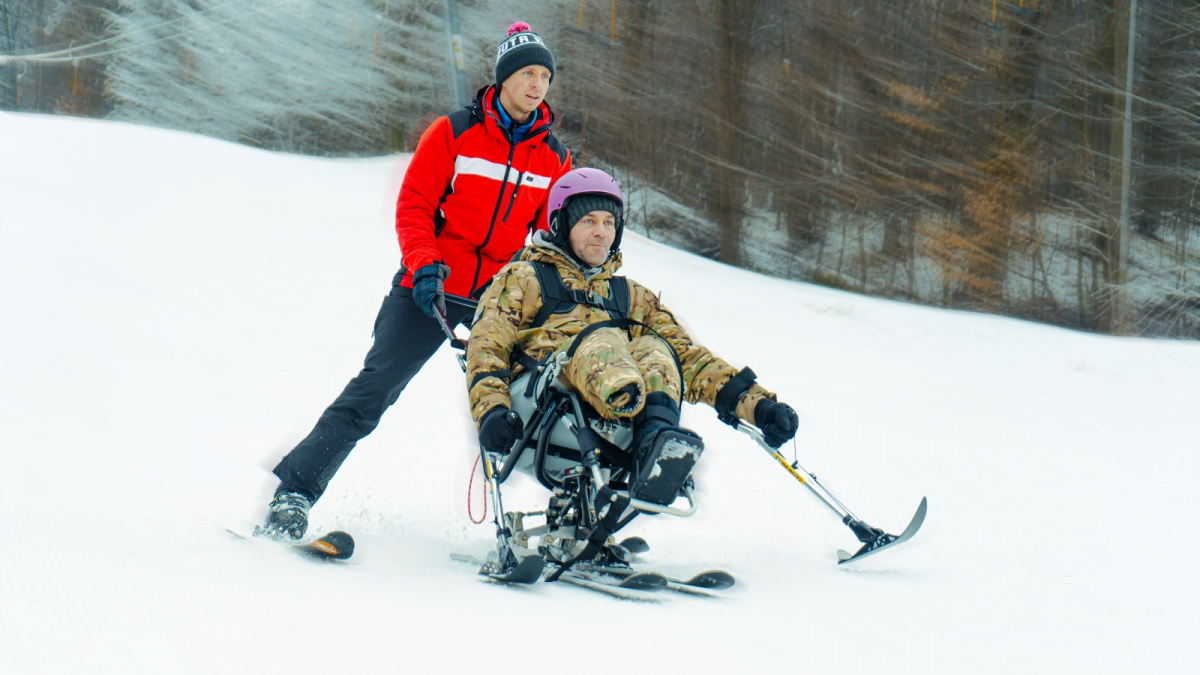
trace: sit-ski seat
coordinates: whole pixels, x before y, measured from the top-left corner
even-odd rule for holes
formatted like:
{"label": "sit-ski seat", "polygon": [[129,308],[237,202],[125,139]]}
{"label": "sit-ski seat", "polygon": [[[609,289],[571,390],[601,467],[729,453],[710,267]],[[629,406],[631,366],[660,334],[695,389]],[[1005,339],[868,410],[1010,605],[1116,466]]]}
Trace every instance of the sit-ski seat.
{"label": "sit-ski seat", "polygon": [[[632,424],[604,419],[575,392],[561,382],[558,375],[566,359],[565,354],[560,354],[561,361],[544,363],[535,371],[527,371],[509,385],[512,409],[521,417],[525,431],[524,436],[512,445],[499,473],[498,482],[503,482],[514,469],[529,474],[550,490],[566,488],[565,480],[584,470],[579,428],[582,419],[587,444],[600,450],[597,464],[606,483],[628,495],[628,485],[635,469],[630,449],[634,435]],[[653,502],[631,498],[631,505],[638,511],[688,516],[695,512],[690,478],[677,493],[687,498],[687,509],[671,507],[675,496]]]}

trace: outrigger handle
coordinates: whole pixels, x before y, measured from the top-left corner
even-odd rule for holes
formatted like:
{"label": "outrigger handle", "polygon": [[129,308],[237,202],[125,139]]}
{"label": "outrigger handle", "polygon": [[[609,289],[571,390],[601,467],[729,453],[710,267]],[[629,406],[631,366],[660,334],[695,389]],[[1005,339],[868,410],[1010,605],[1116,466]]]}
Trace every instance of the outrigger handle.
{"label": "outrigger handle", "polygon": [[802,484],[809,488],[812,493],[839,516],[844,522],[857,521],[857,517],[811,474],[796,462],[789,463],[776,449],[767,444],[761,431],[756,427],[743,421],[739,421],[737,429],[749,436]]}
{"label": "outrigger handle", "polygon": [[443,309],[435,306],[436,315],[435,319],[448,339],[452,348],[458,351],[456,356],[461,369],[466,373],[466,359],[465,355],[466,347],[466,341],[460,338],[455,334],[450,326],[445,313]]}

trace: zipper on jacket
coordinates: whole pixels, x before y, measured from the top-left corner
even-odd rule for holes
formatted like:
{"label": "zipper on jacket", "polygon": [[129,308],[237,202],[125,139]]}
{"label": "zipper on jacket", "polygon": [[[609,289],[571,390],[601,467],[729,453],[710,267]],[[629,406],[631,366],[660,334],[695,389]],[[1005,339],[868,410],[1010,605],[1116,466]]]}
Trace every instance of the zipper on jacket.
{"label": "zipper on jacket", "polygon": [[[506,164],[506,168],[501,183],[500,190],[487,233],[484,239],[476,249],[476,267],[471,288],[474,289],[478,287],[482,263],[482,250],[490,241],[503,200],[508,177],[511,171],[516,144],[512,143],[510,134],[510,149]],[[515,196],[516,187],[513,192]]]}
{"label": "zipper on jacket", "polygon": [[[524,175],[524,171],[519,171],[517,177],[514,189],[512,193],[501,222],[507,222],[523,180]],[[513,142],[512,132],[517,126],[515,119],[512,123],[510,131],[510,141],[512,144],[512,155],[515,155],[515,150],[518,143]],[[526,133],[526,139],[530,138],[532,134]],[[531,153],[527,152],[527,155]]]}
{"label": "zipper on jacket", "polygon": [[507,221],[512,209],[519,190],[522,185],[523,176],[523,172],[518,172],[516,180],[516,184],[510,198],[510,200],[505,212],[502,222],[507,222]]}

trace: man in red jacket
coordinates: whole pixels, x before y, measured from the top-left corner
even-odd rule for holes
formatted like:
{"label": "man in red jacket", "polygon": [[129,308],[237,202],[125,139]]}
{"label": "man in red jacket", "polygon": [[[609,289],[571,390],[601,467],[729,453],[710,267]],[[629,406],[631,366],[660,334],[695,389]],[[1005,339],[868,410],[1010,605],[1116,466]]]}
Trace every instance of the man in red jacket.
{"label": "man in red jacket", "polygon": [[320,417],[314,429],[273,469],[280,482],[261,532],[276,538],[301,539],[307,528],[308,512],[357,442],[376,428],[384,411],[396,401],[407,384],[446,338],[434,317],[441,312],[453,328],[471,315],[471,304],[446,304],[445,295],[478,298],[495,273],[524,245],[527,236],[544,222],[548,190],[559,176],[571,170],[570,152],[552,133],[554,115],[544,101],[555,72],[555,61],[544,41],[523,22],[517,22],[497,49],[494,85],[483,88],[470,106],[436,120],[421,137],[401,185],[395,221],[403,262],[376,319],[373,343],[362,369]]}

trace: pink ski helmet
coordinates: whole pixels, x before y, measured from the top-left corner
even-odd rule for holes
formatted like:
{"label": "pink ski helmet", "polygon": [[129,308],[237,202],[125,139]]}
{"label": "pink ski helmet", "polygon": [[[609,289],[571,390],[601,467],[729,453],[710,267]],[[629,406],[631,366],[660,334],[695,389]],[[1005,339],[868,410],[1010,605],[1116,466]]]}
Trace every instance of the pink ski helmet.
{"label": "pink ski helmet", "polygon": [[[612,212],[616,220],[616,235],[610,251],[610,255],[619,251],[624,226],[623,209],[623,196],[615,179],[604,171],[593,168],[581,168],[570,171],[559,178],[550,189],[547,208],[547,220],[548,240],[556,244],[565,251],[569,252],[569,232],[579,217],[599,207]],[[571,215],[579,209],[571,206],[590,208],[572,219]]]}

